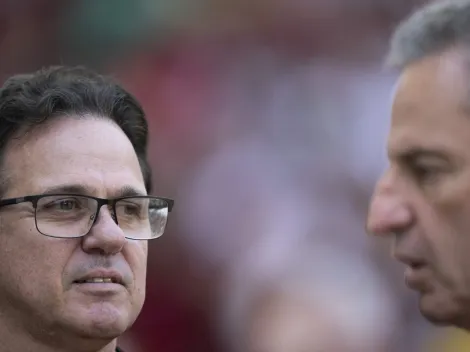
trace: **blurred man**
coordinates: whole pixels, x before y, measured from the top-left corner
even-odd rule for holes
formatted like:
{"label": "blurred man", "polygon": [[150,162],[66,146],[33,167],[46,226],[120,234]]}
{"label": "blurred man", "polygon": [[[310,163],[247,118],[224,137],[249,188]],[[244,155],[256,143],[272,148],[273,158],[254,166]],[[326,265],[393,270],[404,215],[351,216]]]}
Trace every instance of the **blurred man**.
{"label": "blurred man", "polygon": [[151,191],[150,170],[147,161],[147,121],[139,103],[125,90],[101,76],[82,68],[55,67],[32,74],[15,76],[8,80],[0,91],[0,339],[4,352],[24,351],[47,352],[61,351],[102,352],[119,351],[115,340],[132,325],[141,310],[145,296],[147,241],[161,236],[173,204],[172,200],[147,195]]}
{"label": "blurred man", "polygon": [[420,294],[420,310],[427,319],[437,324],[453,325],[470,330],[470,64],[470,1],[461,1],[443,1],[431,4],[417,11],[398,28],[393,37],[388,62],[401,70],[394,97],[388,143],[389,167],[378,182],[371,201],[367,227],[369,232],[379,235],[393,235],[393,256],[405,265],[405,283]]}

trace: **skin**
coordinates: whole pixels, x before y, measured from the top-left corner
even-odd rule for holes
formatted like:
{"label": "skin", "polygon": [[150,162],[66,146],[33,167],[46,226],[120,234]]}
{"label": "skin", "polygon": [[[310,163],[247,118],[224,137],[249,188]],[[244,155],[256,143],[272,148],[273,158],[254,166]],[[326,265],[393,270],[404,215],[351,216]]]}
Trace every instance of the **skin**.
{"label": "skin", "polygon": [[[31,203],[22,203],[0,209],[0,340],[3,346],[1,351],[34,351],[38,352],[79,351],[113,351],[116,346],[116,338],[129,328],[137,317],[144,303],[147,254],[147,241],[127,240],[119,227],[115,224],[107,207],[102,207],[96,223],[85,237],[70,239],[53,238],[41,235],[35,228],[34,213]],[[63,118],[11,145],[7,152],[5,166],[10,178],[10,186],[4,198],[40,194],[50,187],[61,185],[80,184],[85,194],[106,198],[119,197],[124,186],[131,187],[140,193],[146,194],[143,178],[135,152],[129,140],[112,121],[87,116],[83,118]],[[113,269],[122,275],[125,285],[115,285],[110,292],[98,293],[81,289],[79,285],[72,283],[88,272],[100,268]]]}
{"label": "skin", "polygon": [[470,329],[470,122],[468,53],[460,48],[453,48],[412,63],[404,69],[399,79],[394,98],[388,144],[389,167],[378,182],[370,204],[367,226],[369,232],[381,236],[392,235],[394,239],[392,254],[399,261],[405,264],[405,283],[420,294],[420,310],[425,317],[436,324],[455,325],[466,329]]}

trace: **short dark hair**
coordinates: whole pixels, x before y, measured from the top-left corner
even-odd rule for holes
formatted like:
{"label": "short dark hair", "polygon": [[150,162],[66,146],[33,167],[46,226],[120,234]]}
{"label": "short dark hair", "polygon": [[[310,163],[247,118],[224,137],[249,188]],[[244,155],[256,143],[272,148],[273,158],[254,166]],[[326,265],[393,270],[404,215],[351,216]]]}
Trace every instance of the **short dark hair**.
{"label": "short dark hair", "polygon": [[[110,78],[83,67],[52,66],[30,74],[22,74],[13,76],[6,81],[0,91],[0,167],[3,162],[7,148],[12,140],[46,124],[53,119],[69,115],[84,116],[92,114],[100,118],[109,119],[118,125],[130,140],[137,155],[143,175],[147,192],[151,193],[151,170],[147,160],[148,126],[144,111],[138,101],[128,92]],[[0,196],[5,193],[8,183],[0,172],[1,181],[4,186],[0,188]]]}

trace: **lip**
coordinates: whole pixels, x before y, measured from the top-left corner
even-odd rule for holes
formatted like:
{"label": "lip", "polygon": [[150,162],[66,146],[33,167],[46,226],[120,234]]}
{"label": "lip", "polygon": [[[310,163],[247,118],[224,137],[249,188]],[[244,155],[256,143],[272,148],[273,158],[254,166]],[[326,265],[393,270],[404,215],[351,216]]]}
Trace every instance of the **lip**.
{"label": "lip", "polygon": [[408,252],[402,251],[395,249],[392,254],[393,257],[398,261],[413,269],[419,269],[425,266],[425,261],[419,257]]}
{"label": "lip", "polygon": [[[109,285],[114,285],[118,284],[124,286],[125,286],[124,280],[122,275],[118,272],[113,270],[100,269],[98,270],[94,270],[87,273],[83,276],[73,281],[73,284],[88,285],[97,285],[95,286],[102,285],[100,286]],[[110,283],[87,283],[81,281],[89,280],[94,278],[109,278],[113,281]]]}
{"label": "lip", "polygon": [[420,267],[406,266],[404,274],[404,278],[406,286],[414,290],[421,292],[427,290],[428,282],[425,267],[421,265]]}

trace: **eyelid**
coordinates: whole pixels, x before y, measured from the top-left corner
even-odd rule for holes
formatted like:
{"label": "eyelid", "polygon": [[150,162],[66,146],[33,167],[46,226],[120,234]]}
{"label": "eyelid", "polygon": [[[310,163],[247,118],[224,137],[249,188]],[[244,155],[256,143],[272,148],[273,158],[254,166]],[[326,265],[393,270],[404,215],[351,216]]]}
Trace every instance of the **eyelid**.
{"label": "eyelid", "polygon": [[137,205],[141,205],[141,201],[140,203],[134,200],[133,202],[133,198],[122,198],[124,199],[120,199],[115,203],[119,205],[120,204],[128,204]]}
{"label": "eyelid", "polygon": [[441,162],[431,161],[423,161],[420,160],[412,162],[412,165],[424,168],[429,168],[433,169],[438,168],[442,168],[446,166]]}
{"label": "eyelid", "polygon": [[418,167],[429,169],[445,169],[450,167],[450,165],[448,161],[440,159],[441,158],[423,157],[425,158],[418,158],[414,160],[411,160],[411,164]]}
{"label": "eyelid", "polygon": [[[50,196],[50,199],[48,202],[49,203],[54,203],[66,201],[73,201],[80,202],[80,196],[76,196],[72,195],[68,196],[69,195],[66,195],[62,196]],[[45,197],[46,201],[49,197]]]}

